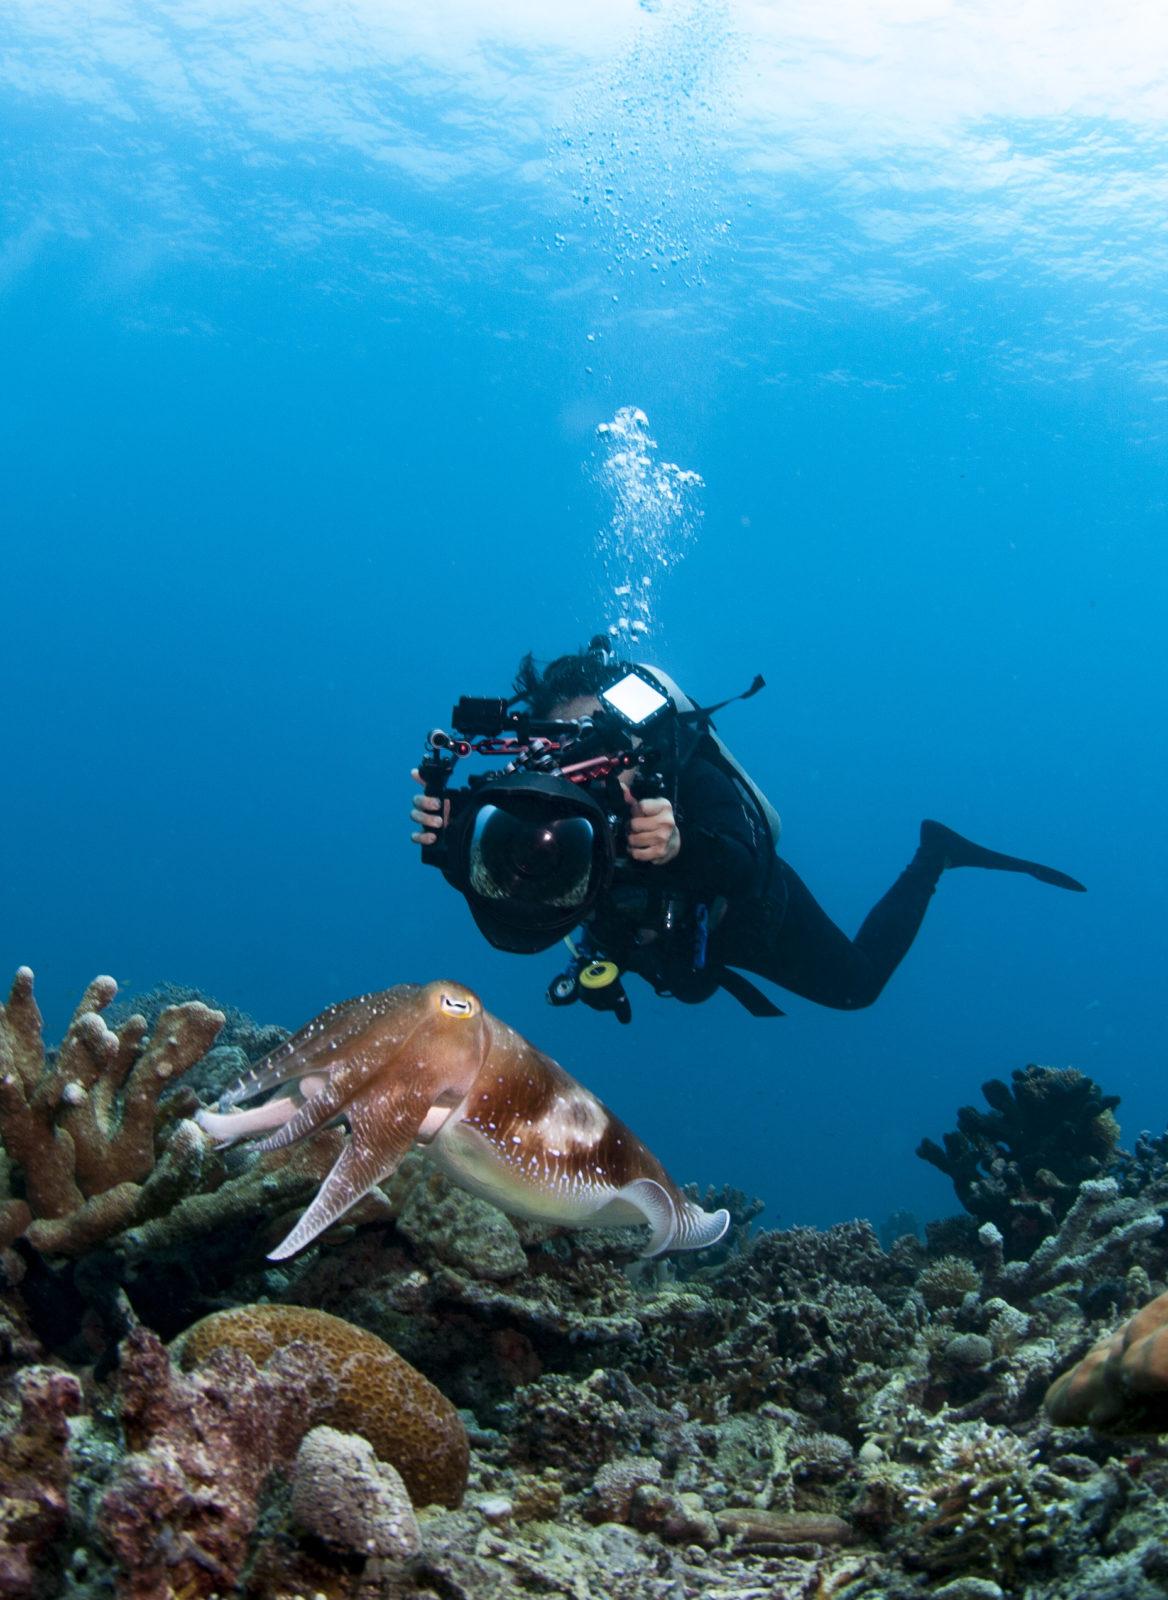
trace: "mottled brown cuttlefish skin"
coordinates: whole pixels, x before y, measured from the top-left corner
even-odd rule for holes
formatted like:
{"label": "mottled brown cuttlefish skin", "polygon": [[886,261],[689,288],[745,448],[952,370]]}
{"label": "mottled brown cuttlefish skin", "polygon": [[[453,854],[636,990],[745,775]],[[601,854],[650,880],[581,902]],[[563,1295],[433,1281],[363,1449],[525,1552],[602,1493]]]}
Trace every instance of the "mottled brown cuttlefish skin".
{"label": "mottled brown cuttlefish skin", "polygon": [[[262,1149],[280,1148],[342,1118],[351,1136],[318,1195],[271,1258],[282,1260],[305,1246],[392,1172],[415,1144],[461,1186],[513,1214],[576,1227],[648,1222],[652,1232],[645,1254],[707,1246],[722,1237],[730,1219],[724,1210],[709,1214],[685,1198],[647,1147],[589,1091],[512,1029],[485,1011],[477,996],[460,984],[444,981],[424,985],[404,985],[348,1000],[320,1014],[249,1073],[221,1101],[222,1110],[199,1112],[198,1121],[221,1144],[263,1133]],[[292,1092],[243,1110],[239,1104],[286,1085]]]}

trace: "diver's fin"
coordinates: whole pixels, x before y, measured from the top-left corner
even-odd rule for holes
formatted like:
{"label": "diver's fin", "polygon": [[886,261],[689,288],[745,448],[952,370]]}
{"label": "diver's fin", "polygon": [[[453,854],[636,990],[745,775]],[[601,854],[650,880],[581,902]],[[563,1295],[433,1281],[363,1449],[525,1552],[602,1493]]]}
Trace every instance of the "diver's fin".
{"label": "diver's fin", "polygon": [[1072,891],[1085,892],[1085,885],[1065,873],[1033,861],[994,851],[976,844],[937,821],[926,820],[921,823],[920,842],[922,852],[945,868],[974,867],[1027,874],[1046,884]]}

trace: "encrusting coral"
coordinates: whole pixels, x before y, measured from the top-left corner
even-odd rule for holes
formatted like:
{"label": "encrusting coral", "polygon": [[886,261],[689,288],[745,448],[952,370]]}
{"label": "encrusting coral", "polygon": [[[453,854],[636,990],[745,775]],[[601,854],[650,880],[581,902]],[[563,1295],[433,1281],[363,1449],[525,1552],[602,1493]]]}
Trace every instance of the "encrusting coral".
{"label": "encrusting coral", "polygon": [[365,1437],[380,1457],[398,1469],[415,1504],[457,1505],[462,1499],[467,1479],[468,1445],[465,1428],[455,1409],[440,1391],[382,1340],[344,1320],[321,1311],[287,1305],[255,1304],[212,1314],[191,1327],[175,1345],[184,1368],[195,1367],[217,1349],[244,1353],[261,1369],[276,1352],[296,1343],[311,1351],[314,1361],[331,1379],[329,1398],[311,1411],[309,1425],[321,1424]]}
{"label": "encrusting coral", "polygon": [[42,1253],[76,1255],[170,1206],[177,1196],[198,1182],[207,1146],[194,1123],[174,1120],[160,1152],[156,1145],[159,1099],[168,1086],[207,1051],[222,1025],[223,1015],[196,1001],[164,1010],[149,1040],[144,1019],[133,1015],[114,1033],[100,1015],[118,989],[113,978],[98,977],[86,988],[55,1059],[47,1057],[30,968],[20,968],[6,1005],[0,1007],[0,1139],[18,1171],[24,1195],[8,1198],[0,1208],[0,1245],[22,1235]]}
{"label": "encrusting coral", "polygon": [[117,1397],[126,1450],[100,1500],[95,1521],[99,1544],[116,1560],[121,1600],[153,1600],[182,1595],[192,1600],[231,1593],[247,1558],[262,1491],[273,1467],[290,1463],[309,1424],[311,1407],[327,1400],[331,1381],[303,1344],[283,1351],[262,1370],[239,1352],[219,1351],[198,1374],[177,1373],[157,1336],[139,1328],[122,1343]]}
{"label": "encrusting coral", "polygon": [[55,1571],[54,1549],[68,1521],[68,1493],[71,1471],[67,1449],[69,1437],[68,1418],[81,1410],[81,1384],[72,1374],[49,1366],[29,1366],[22,1371],[16,1384],[18,1416],[10,1421],[0,1412],[0,1593],[8,1600],[20,1600],[37,1592],[38,1580]]}
{"label": "encrusting coral", "polygon": [[1045,1407],[1051,1421],[1060,1426],[1087,1425],[1099,1431],[1118,1434],[1168,1432],[1168,1292],[1146,1304],[1114,1333],[1099,1341],[1075,1366],[1059,1376],[1046,1392]]}

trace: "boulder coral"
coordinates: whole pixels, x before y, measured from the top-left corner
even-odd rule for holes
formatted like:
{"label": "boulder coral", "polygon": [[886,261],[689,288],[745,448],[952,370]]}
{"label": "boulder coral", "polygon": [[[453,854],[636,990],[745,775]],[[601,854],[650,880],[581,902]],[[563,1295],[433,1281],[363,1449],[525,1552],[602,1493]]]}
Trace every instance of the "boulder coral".
{"label": "boulder coral", "polygon": [[300,1528],[338,1549],[353,1554],[401,1561],[420,1552],[421,1538],[415,1513],[401,1476],[392,1465],[379,1459],[364,1438],[319,1425],[307,1434],[298,1451],[292,1474],[292,1513]]}
{"label": "boulder coral", "polygon": [[1153,1299],[1111,1335],[1099,1341],[1076,1365],[1058,1377],[1046,1392],[1045,1407],[1050,1420],[1058,1426],[1087,1426],[1109,1434],[1168,1432],[1168,1292]]}
{"label": "boulder coral", "polygon": [[208,1148],[195,1123],[172,1119],[164,1136],[159,1133],[159,1100],[165,1090],[207,1051],[223,1023],[223,1015],[196,1001],[163,1010],[149,1039],[144,1017],[131,1015],[116,1032],[100,1016],[118,991],[114,979],[100,976],[87,986],[56,1055],[46,1053],[41,1015],[33,993],[33,972],[25,966],[16,973],[7,1004],[0,1006],[0,1139],[24,1193],[0,1198],[0,1244],[22,1235],[41,1253],[79,1255],[134,1224],[168,1209],[178,1195],[197,1185]]}
{"label": "boulder coral", "polygon": [[305,1347],[330,1380],[327,1396],[319,1404],[305,1407],[305,1427],[324,1425],[365,1438],[380,1457],[398,1469],[415,1504],[459,1505],[466,1488],[469,1453],[465,1428],[455,1408],[433,1384],[375,1335],[322,1311],[287,1305],[258,1304],[215,1313],[195,1324],[175,1345],[184,1368],[196,1367],[216,1350],[241,1352],[262,1369],[276,1353],[295,1344]]}

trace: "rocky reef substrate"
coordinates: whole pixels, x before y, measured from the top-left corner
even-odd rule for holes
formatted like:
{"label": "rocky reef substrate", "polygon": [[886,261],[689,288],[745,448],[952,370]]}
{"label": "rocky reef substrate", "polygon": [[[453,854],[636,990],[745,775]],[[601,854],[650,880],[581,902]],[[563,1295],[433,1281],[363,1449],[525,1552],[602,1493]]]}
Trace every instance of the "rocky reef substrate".
{"label": "rocky reef substrate", "polygon": [[[68,1134],[69,1095],[44,1103],[58,1061],[26,1033],[23,1087],[9,1101],[60,1166],[59,1196],[29,1200],[17,1151],[0,1177],[9,1222],[0,1295],[0,1592],[17,1600],[204,1600],[232,1596],[287,1600],[492,1600],[517,1594],[587,1600],[911,1600],[1148,1600],[1168,1594],[1168,1457],[1155,1431],[1102,1432],[1098,1420],[1154,1431],[1162,1418],[1159,1312],[1147,1304],[1168,1287],[1168,1170],[1160,1140],[1121,1152],[1110,1102],[1084,1080],[1030,1068],[928,1157],[951,1168],[965,1212],[918,1235],[856,1223],[749,1233],[756,1206],[732,1190],[703,1200],[729,1205],[737,1225],[719,1250],[653,1264],[637,1260],[635,1234],[568,1235],[510,1221],[411,1156],[372,1207],[295,1260],[272,1266],[263,1253],[306,1181],[255,1161],[186,1162],[182,1184],[151,1180],[174,1137],[185,1139],[183,1084],[168,1088],[145,1028],[105,1036],[87,1022],[73,1051],[113,1061],[128,1083],[138,1059],[150,1065],[156,1139],[127,1177],[116,1095],[92,1125],[91,1150],[117,1153],[119,1183],[138,1185],[113,1223],[89,1234],[72,1220],[108,1190],[76,1167]],[[1111,1401],[1139,1349],[1139,1405]],[[1043,1408],[1048,1387],[1086,1356],[1085,1374]],[[1033,1102],[1046,1094],[1064,1118],[1057,1140]],[[162,1013],[172,1038],[202,1013]],[[1107,1337],[1147,1305],[1130,1335]]]}

